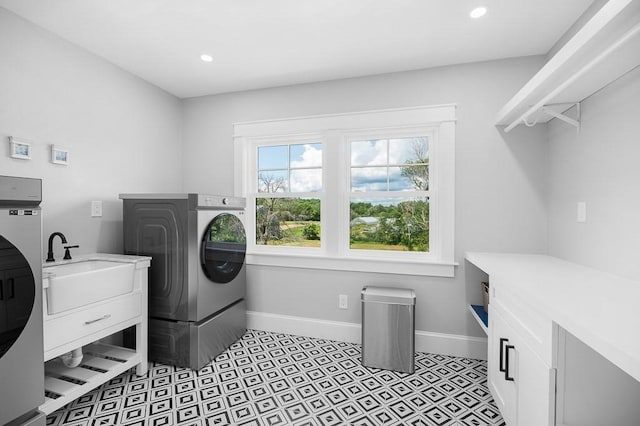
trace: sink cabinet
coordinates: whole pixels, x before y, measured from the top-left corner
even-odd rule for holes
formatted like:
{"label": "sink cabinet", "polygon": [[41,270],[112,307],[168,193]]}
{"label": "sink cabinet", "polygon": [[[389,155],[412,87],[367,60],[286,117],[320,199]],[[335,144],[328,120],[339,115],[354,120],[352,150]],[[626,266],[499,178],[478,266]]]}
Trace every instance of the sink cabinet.
{"label": "sink cabinet", "polygon": [[[89,260],[104,260],[122,262],[129,262],[135,265],[133,287],[130,292],[51,315],[47,305],[47,267],[44,268],[43,279],[44,358],[45,362],[45,402],[39,409],[47,415],[107,381],[128,370],[135,367],[137,375],[146,375],[148,366],[147,361],[148,312],[147,307],[149,257],[99,254],[80,257],[76,261]],[[99,340],[130,327],[135,327],[136,339],[136,350],[105,343]],[[58,357],[77,348],[82,348],[83,358],[79,367],[68,368]]]}

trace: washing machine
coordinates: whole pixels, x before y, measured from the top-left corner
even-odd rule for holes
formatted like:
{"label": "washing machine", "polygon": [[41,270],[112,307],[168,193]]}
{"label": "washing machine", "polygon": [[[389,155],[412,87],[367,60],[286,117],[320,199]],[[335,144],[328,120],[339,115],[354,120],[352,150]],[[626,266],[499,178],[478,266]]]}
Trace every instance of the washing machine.
{"label": "washing machine", "polygon": [[152,256],[149,272],[149,334],[148,357],[152,361],[200,370],[246,332],[246,269],[245,265],[246,239],[244,220],[245,198],[192,194],[120,194],[123,204],[124,249],[126,254]]}
{"label": "washing machine", "polygon": [[45,416],[36,410],[44,401],[43,321],[42,316],[42,225],[39,205],[41,201],[41,180],[36,179],[0,176],[0,424],[21,425],[45,425]]}

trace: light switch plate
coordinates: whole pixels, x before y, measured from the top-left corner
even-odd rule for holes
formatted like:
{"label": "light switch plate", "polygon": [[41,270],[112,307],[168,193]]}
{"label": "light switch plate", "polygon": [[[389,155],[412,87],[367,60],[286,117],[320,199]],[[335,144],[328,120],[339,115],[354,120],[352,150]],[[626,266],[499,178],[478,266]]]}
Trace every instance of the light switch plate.
{"label": "light switch plate", "polygon": [[584,202],[578,202],[577,205],[577,222],[580,223],[586,223],[586,203]]}

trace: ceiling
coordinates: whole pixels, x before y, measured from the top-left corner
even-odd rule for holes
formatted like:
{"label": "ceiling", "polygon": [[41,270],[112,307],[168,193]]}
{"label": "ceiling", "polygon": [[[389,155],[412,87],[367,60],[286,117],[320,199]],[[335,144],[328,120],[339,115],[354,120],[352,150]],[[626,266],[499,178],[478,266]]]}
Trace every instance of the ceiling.
{"label": "ceiling", "polygon": [[[195,0],[0,0],[0,6],[107,60],[180,98],[336,79],[511,57],[545,54],[587,8],[593,0]],[[481,3],[489,10],[483,18],[473,20],[469,16],[469,11]],[[214,61],[205,64],[199,57],[204,53],[211,55]]]}

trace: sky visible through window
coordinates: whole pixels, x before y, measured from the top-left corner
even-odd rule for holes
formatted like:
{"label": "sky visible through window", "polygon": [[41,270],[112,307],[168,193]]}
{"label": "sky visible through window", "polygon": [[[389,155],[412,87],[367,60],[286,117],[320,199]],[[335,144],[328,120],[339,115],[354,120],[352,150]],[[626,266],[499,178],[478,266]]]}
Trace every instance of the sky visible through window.
{"label": "sky visible through window", "polygon": [[386,191],[411,191],[428,189],[428,137],[414,137],[413,138],[368,140],[351,142],[351,192]]}
{"label": "sky visible through window", "polygon": [[322,190],[322,143],[299,144],[258,147],[258,168],[259,192],[316,192]]}
{"label": "sky visible through window", "polygon": [[[410,137],[412,138],[367,140],[350,142],[351,175],[351,192],[427,190],[429,188],[415,180],[421,176],[428,180],[428,164],[429,150],[427,137]],[[262,184],[261,192],[316,192],[322,190],[322,143],[306,143],[287,145],[263,146],[258,148],[258,170]],[[264,180],[286,182],[275,190],[264,186]]]}

